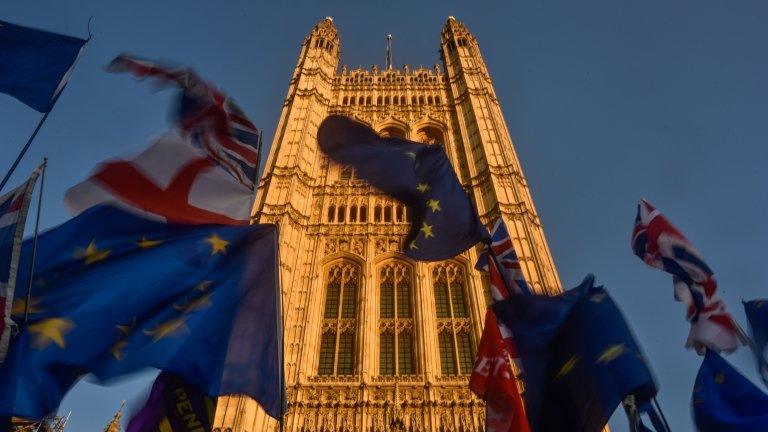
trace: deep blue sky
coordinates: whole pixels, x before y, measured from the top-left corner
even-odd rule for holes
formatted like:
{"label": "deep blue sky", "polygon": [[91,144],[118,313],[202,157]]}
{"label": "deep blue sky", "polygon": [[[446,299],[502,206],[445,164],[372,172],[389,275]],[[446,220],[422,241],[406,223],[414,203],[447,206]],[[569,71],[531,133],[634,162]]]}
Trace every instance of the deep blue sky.
{"label": "deep blue sky", "polygon": [[[629,240],[637,198],[647,197],[694,241],[718,276],[721,293],[737,319],[745,323],[739,299],[766,296],[765,244],[768,240],[767,147],[768,57],[766,53],[768,6],[764,1],[566,1],[470,2],[449,0],[413,2],[261,2],[52,0],[0,3],[0,19],[85,37],[88,17],[94,16],[94,36],[69,85],[12,182],[17,184],[45,154],[50,158],[45,194],[43,225],[48,228],[69,218],[61,203],[64,190],[83,178],[99,160],[144,149],[149,137],[164,130],[170,93],[153,93],[148,85],[103,72],[101,67],[122,51],[186,62],[234,96],[271,141],[301,40],[316,21],[332,15],[341,33],[342,62],[354,66],[385,62],[384,35],[394,33],[394,63],[430,66],[438,61],[439,30],[449,14],[466,23],[478,37],[548,237],[563,283],[571,287],[592,271],[621,304],[653,366],[660,385],[660,399],[674,431],[693,431],[689,408],[690,392],[701,359],[683,347],[688,329],[681,304],[673,302],[670,277],[646,267],[630,253]],[[129,399],[150,381],[145,375],[109,388],[80,384],[63,403],[62,412],[73,411],[69,430],[95,431],[103,428],[122,399]],[[9,97],[0,94],[0,170],[5,170],[40,115]],[[752,379],[756,378],[746,349],[728,358]],[[615,431],[627,430],[622,412],[610,421]]]}

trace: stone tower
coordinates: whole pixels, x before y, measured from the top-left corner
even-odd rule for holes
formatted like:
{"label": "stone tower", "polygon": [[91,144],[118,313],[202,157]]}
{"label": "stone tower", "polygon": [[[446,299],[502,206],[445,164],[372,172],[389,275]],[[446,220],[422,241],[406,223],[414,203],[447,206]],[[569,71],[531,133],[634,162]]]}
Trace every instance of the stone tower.
{"label": "stone tower", "polygon": [[[257,194],[254,220],[280,226],[280,260],[284,322],[285,373],[288,405],[284,428],[291,432],[480,431],[484,422],[484,404],[469,393],[468,381],[487,303],[487,281],[473,267],[479,249],[472,249],[451,260],[437,263],[415,262],[402,255],[402,239],[408,230],[408,210],[357,179],[353,169],[330,162],[319,150],[316,137],[319,124],[330,113],[351,115],[369,124],[383,135],[394,135],[429,144],[443,142],[459,179],[477,204],[482,220],[489,225],[499,216],[505,220],[529,283],[538,292],[555,293],[561,289],[559,279],[476,38],[458,21],[450,16],[441,31],[440,51],[443,64],[429,69],[412,67],[357,69],[340,68],[340,39],[331,17],[320,21],[303,41]],[[265,416],[254,401],[229,396],[219,400],[214,431],[249,431],[276,430],[276,422]]]}

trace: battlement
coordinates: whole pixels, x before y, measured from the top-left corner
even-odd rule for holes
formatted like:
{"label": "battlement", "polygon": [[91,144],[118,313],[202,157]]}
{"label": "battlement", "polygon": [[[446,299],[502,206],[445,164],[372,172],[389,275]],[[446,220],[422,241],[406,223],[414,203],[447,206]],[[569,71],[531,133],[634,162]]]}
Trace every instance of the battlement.
{"label": "battlement", "polygon": [[436,84],[443,83],[445,79],[441,66],[436,63],[431,70],[422,66],[412,69],[407,64],[401,69],[381,69],[377,65],[373,65],[370,70],[359,67],[355,69],[349,70],[347,65],[343,65],[341,69],[340,74],[334,77],[334,84],[357,85],[361,86],[378,84],[379,85],[417,85]]}

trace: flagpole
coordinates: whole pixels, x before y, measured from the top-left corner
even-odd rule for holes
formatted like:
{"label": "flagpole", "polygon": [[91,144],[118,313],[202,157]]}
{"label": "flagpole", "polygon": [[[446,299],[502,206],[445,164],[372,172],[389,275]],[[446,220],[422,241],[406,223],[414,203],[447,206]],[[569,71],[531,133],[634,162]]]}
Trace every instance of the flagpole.
{"label": "flagpole", "polygon": [[32,254],[29,273],[23,320],[23,326],[26,326],[28,318],[29,308],[31,300],[31,294],[33,286],[33,281],[36,259],[37,245],[39,234],[39,225],[44,188],[45,176],[45,172],[47,165],[47,157],[43,159],[42,167],[40,187],[36,212],[36,217],[32,247]]}
{"label": "flagpole", "polygon": [[[39,121],[34,131],[25,144],[17,156],[14,162],[0,184],[0,191],[2,191],[11,176],[15,170],[41,128],[53,108],[53,105],[51,109],[46,112]],[[55,105],[55,99],[54,102]]]}
{"label": "flagpole", "polygon": [[63,80],[66,80],[51,101],[51,106],[44,114],[38,123],[35,129],[19,153],[16,159],[0,184],[0,192],[1,192],[29,148],[31,144],[55,106],[56,103],[68,84],[70,76],[73,71],[85,48],[91,39],[90,24],[93,17],[91,17],[88,22],[89,36],[85,41],[69,70],[64,76]]}
{"label": "flagpole", "polygon": [[280,346],[278,358],[279,368],[278,368],[280,387],[280,394],[281,414],[279,420],[279,431],[284,432],[284,425],[286,406],[286,389],[284,371],[284,344],[283,329],[284,321],[282,305],[282,298],[281,276],[279,264],[279,227],[276,227],[274,250],[276,255],[275,266],[276,277],[278,282],[277,287],[276,299],[278,335]]}

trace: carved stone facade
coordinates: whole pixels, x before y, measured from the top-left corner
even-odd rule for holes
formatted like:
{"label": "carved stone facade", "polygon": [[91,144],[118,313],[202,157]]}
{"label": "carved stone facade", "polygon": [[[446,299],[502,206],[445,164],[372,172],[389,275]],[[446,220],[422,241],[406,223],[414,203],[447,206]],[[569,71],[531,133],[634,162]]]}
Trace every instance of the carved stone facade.
{"label": "carved stone facade", "polygon": [[[408,227],[407,209],[357,179],[353,169],[332,163],[320,151],[316,141],[318,126],[331,112],[351,115],[371,125],[382,134],[395,135],[429,144],[443,143],[460,180],[474,200],[483,221],[489,225],[500,215],[506,222],[529,284],[538,292],[555,293],[561,289],[557,273],[477,41],[462,23],[450,17],[442,28],[440,50],[443,64],[430,69],[419,68],[352,70],[340,65],[340,40],[332,19],[321,20],[303,41],[257,195],[254,212],[256,221],[275,223],[280,226],[280,260],[284,322],[285,373],[288,407],[284,429],[293,432],[407,431],[412,432],[482,431],[485,406],[468,391],[468,374],[481,333],[487,301],[487,282],[473,267],[479,249],[471,249],[452,260],[436,263],[415,262],[402,255],[402,241]],[[216,416],[216,431],[248,431],[277,430],[277,423],[265,416],[254,401],[236,397],[220,398]]]}

